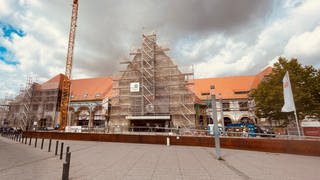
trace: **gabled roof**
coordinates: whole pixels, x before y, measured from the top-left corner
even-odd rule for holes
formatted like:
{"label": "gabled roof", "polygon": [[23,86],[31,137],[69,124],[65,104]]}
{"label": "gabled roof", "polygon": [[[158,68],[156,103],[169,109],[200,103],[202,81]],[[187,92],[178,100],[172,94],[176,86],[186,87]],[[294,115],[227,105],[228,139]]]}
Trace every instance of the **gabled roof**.
{"label": "gabled roof", "polygon": [[267,75],[271,74],[272,70],[272,67],[268,67],[266,68],[255,76],[255,79],[252,85],[252,87],[253,89],[258,87],[259,84],[263,78]]}
{"label": "gabled roof", "polygon": [[212,84],[215,85],[215,93],[217,97],[215,98],[220,98],[218,94],[221,94],[222,99],[242,99],[248,97],[248,93],[245,93],[251,91],[251,86],[255,78],[255,76],[231,76],[231,77],[209,78],[199,79],[195,79],[190,82],[194,82],[194,91],[197,97],[198,97],[203,100],[210,98],[210,87]]}
{"label": "gabled roof", "polygon": [[112,85],[113,81],[111,77],[100,77],[96,78],[92,78],[82,79],[71,80],[71,101],[77,101],[96,100],[101,100],[105,98],[106,97],[111,97]]}
{"label": "gabled roof", "polygon": [[[249,76],[236,76],[213,78],[207,78],[190,80],[189,82],[194,83],[193,88],[190,88],[200,100],[210,99],[210,87],[213,83],[215,86],[215,93],[218,99],[220,93],[222,99],[244,99],[248,98],[248,95],[251,90],[256,88],[263,78],[265,76],[272,72],[272,68],[268,67],[259,73],[255,75]],[[112,77],[98,77],[96,78],[92,78],[71,80],[71,101],[82,101],[97,100],[101,100],[107,97],[111,98],[112,94],[112,84],[113,80]],[[62,81],[64,76],[63,74],[59,74],[46,82],[37,86],[42,90],[57,89]]]}
{"label": "gabled roof", "polygon": [[227,77],[211,78],[195,79],[189,82],[193,82],[194,84],[193,90],[197,97],[202,100],[210,99],[210,87],[213,83],[215,86],[215,90],[216,98],[220,98],[220,93],[222,99],[244,99],[248,98],[248,95],[251,90],[256,88],[263,78],[265,76],[271,73],[273,68],[269,67],[256,75],[248,76],[233,76]]}
{"label": "gabled roof", "polygon": [[[110,77],[100,77],[96,78],[92,78],[82,79],[71,80],[71,101],[77,101],[96,100],[101,100],[105,98],[106,97],[111,97],[112,83],[112,78]],[[41,90],[48,90],[57,89],[60,87],[60,83],[62,83],[64,76],[63,74],[58,74],[49,80],[41,84],[37,85],[36,89]]]}
{"label": "gabled roof", "polygon": [[43,90],[58,89],[60,84],[60,82],[62,82],[64,76],[63,74],[59,74],[55,76],[44,83],[43,83],[38,86],[39,90]]}

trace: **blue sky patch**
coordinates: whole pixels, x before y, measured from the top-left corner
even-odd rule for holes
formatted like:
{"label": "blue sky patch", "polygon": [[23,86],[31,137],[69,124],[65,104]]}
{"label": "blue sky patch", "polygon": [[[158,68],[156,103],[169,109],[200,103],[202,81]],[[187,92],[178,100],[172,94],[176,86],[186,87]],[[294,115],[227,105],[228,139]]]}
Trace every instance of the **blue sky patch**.
{"label": "blue sky patch", "polygon": [[[0,21],[0,31],[2,31],[2,37],[3,37],[11,41],[12,41],[13,35],[14,34],[15,34],[21,37],[25,36],[25,32],[24,31],[9,24],[4,23]],[[0,61],[4,62],[6,64],[11,65],[15,65],[19,64],[19,60],[15,60],[14,54],[11,52],[0,42]]]}
{"label": "blue sky patch", "polygon": [[9,24],[8,24],[1,22],[0,23],[0,28],[3,32],[3,37],[8,38],[10,40],[12,40],[12,35],[15,34],[21,37],[25,36],[25,32],[24,31]]}

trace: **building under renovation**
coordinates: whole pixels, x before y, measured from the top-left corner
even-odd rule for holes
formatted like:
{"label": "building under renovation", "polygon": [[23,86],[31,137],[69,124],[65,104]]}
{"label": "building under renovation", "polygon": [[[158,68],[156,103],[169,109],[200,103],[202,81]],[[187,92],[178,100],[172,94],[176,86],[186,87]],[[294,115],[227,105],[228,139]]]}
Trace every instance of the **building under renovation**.
{"label": "building under renovation", "polygon": [[[262,79],[271,72],[272,68],[266,69],[256,75],[248,76],[239,76],[215,78],[193,79],[193,72],[181,72],[171,59],[166,53],[167,49],[160,47],[156,41],[156,35],[143,35],[142,46],[133,53],[131,61],[122,61],[123,69],[116,77],[102,77],[71,80],[70,100],[67,126],[76,126],[84,131],[90,130],[110,132],[125,131],[143,131],[149,128],[156,127],[191,129],[204,129],[213,121],[210,114],[211,104],[210,86],[214,84],[216,88],[216,105],[218,113],[218,122],[231,123],[252,121],[258,123],[257,119],[254,114],[254,102],[248,98],[251,90],[256,88]],[[26,85],[15,99],[3,106],[2,121],[12,127],[20,127],[24,129],[49,129],[59,126],[60,101],[61,97],[61,86],[64,75],[60,74],[41,84],[34,82],[29,78]]]}
{"label": "building under renovation", "polygon": [[165,53],[165,49],[156,44],[156,35],[143,35],[142,47],[132,54],[133,56],[132,61],[120,62],[126,65],[126,69],[122,71],[120,77],[114,80],[113,91],[110,126],[118,126],[125,129],[135,126],[156,127],[184,127],[195,128],[195,108],[196,97],[189,87],[193,85],[188,81],[193,77],[193,73],[182,73],[179,69]]}

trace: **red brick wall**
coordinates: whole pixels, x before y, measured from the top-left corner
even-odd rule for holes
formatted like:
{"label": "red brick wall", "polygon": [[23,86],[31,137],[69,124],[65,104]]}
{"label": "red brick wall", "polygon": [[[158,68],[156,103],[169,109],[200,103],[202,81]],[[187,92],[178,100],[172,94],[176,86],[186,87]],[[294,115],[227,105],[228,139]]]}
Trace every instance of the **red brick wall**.
{"label": "red brick wall", "polygon": [[[303,155],[320,156],[320,140],[299,140],[259,138],[221,138],[221,147],[225,148],[247,150],[268,152],[281,153],[298,154]],[[48,132],[25,132],[24,136],[51,139],[71,140],[94,141],[116,142],[135,143],[158,144],[166,144],[166,140],[167,136],[155,135],[138,135],[116,134],[102,134],[80,133],[70,133]],[[170,136],[170,144],[173,145],[199,146],[208,147],[214,147],[214,137],[204,137],[182,136],[178,138],[175,136]]]}

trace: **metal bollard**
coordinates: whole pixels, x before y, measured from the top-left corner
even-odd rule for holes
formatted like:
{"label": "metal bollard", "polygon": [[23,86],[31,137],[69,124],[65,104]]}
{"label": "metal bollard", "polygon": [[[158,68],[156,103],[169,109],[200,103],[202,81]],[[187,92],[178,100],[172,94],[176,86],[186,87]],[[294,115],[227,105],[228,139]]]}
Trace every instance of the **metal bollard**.
{"label": "metal bollard", "polygon": [[25,137],[25,144],[27,144],[27,137]]}
{"label": "metal bollard", "polygon": [[68,164],[68,171],[67,171],[69,175],[70,162],[71,160],[71,152],[70,152],[68,153],[67,153],[66,157],[66,161]]}
{"label": "metal bollard", "polygon": [[63,155],[63,151],[64,143],[62,141],[61,145],[60,156],[60,160],[62,160]]}
{"label": "metal bollard", "polygon": [[167,144],[165,145],[170,146],[170,138],[168,137],[166,138],[166,142]]}
{"label": "metal bollard", "polygon": [[66,151],[66,159],[67,159],[68,154],[70,150],[70,148],[71,147],[67,146]]}
{"label": "metal bollard", "polygon": [[62,178],[62,180],[68,180],[69,178],[68,179],[68,174],[67,170],[68,166],[67,162],[64,162],[63,165]]}
{"label": "metal bollard", "polygon": [[29,147],[31,144],[32,138],[30,136],[29,143]]}
{"label": "metal bollard", "polygon": [[41,151],[43,149],[44,139],[45,138],[42,138],[41,147]]}
{"label": "metal bollard", "polygon": [[71,156],[71,152],[69,152],[68,154],[67,152],[66,160],[63,164],[62,180],[68,180],[69,178],[70,162]]}
{"label": "metal bollard", "polygon": [[55,156],[56,155],[57,155],[59,142],[60,141],[56,141]]}
{"label": "metal bollard", "polygon": [[35,139],[35,149],[37,146],[37,136]]}
{"label": "metal bollard", "polygon": [[51,150],[51,145],[52,139],[49,140],[48,152],[52,151]]}

